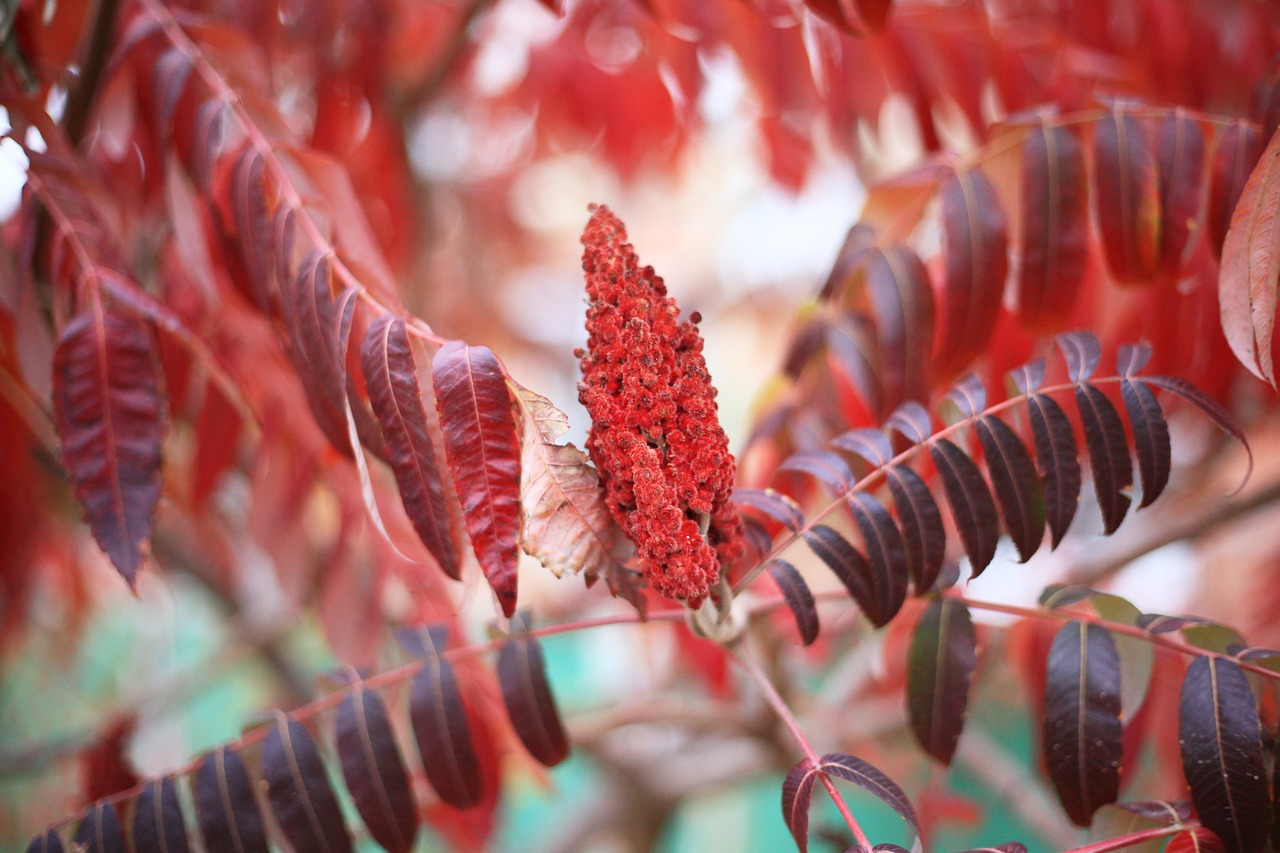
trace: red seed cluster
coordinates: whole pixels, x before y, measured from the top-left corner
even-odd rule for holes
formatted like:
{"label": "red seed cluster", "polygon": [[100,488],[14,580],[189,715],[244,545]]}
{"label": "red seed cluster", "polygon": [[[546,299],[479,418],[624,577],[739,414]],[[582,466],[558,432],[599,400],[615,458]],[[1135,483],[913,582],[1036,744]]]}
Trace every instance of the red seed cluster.
{"label": "red seed cluster", "polygon": [[703,358],[696,311],[687,322],[678,321],[679,309],[652,267],[641,267],[623,225],[606,206],[594,207],[583,237],[583,266],[589,300],[586,327],[589,334],[586,350],[577,350],[583,374],[578,393],[592,420],[587,447],[604,483],[609,510],[635,544],[642,568],[653,588],[667,597],[699,605],[717,579],[720,570],[742,552],[742,527],[729,502],[736,466],[717,416],[716,394]]}

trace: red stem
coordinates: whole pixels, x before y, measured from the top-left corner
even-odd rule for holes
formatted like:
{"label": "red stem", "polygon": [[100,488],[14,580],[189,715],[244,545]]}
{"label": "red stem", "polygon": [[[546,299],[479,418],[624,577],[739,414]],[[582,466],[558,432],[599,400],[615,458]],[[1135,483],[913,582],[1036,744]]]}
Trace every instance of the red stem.
{"label": "red stem", "polygon": [[1190,820],[1169,826],[1164,826],[1135,832],[1109,839],[1092,843],[1066,851],[1064,853],[1102,853],[1119,850],[1147,841],[1161,838],[1199,826],[1198,821]]}
{"label": "red stem", "polygon": [[747,653],[733,655],[747,670],[760,687],[766,699],[783,722],[813,768],[818,770],[818,776],[861,848],[870,849],[871,844],[840,793],[830,778],[820,770],[821,764],[820,758],[810,743],[795,717],[766,674],[751,655]]}

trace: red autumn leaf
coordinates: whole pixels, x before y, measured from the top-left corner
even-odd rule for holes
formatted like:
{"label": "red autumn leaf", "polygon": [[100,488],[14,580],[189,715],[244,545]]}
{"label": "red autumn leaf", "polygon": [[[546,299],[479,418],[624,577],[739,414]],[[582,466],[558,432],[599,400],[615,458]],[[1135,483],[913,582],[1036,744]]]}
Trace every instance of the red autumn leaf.
{"label": "red autumn leaf", "polygon": [[138,571],[149,549],[155,510],[161,493],[161,451],[164,433],[164,408],[152,331],[136,320],[105,308],[96,297],[62,329],[54,355],[54,403],[57,432],[62,443],[62,458],[72,479],[76,496],[96,541],[131,587],[136,585]]}
{"label": "red autumn leaf", "polygon": [[512,615],[516,607],[518,547],[521,524],[520,482],[520,445],[504,370],[487,347],[470,347],[460,341],[450,341],[437,352],[433,362],[433,382],[449,468],[462,506],[474,553],[500,602],[504,615]]}

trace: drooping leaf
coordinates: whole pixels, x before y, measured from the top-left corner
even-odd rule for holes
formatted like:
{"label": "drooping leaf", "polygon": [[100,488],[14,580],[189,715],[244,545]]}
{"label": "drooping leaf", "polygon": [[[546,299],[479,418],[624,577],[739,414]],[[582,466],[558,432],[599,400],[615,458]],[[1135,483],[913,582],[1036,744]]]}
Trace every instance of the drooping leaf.
{"label": "drooping leaf", "polygon": [[542,651],[537,639],[526,632],[519,632],[507,640],[499,650],[497,672],[505,707],[513,727],[525,747],[534,758],[547,767],[556,766],[569,754],[569,746],[545,670]]}
{"label": "drooping leaf", "polygon": [[887,468],[887,478],[901,528],[908,572],[917,594],[923,594],[933,587],[941,570],[945,556],[946,536],[940,512],[929,488],[917,473],[905,465],[894,465]]}
{"label": "drooping leaf", "polygon": [[1120,660],[1114,641],[1108,631],[1095,625],[1074,621],[1065,624],[1054,637],[1046,665],[1042,743],[1046,766],[1065,811],[1078,826],[1089,826],[1098,807],[1115,802],[1118,793],[1122,747]]}
{"label": "drooping leaf", "polygon": [[1252,373],[1275,387],[1273,343],[1277,303],[1277,277],[1280,273],[1280,136],[1275,136],[1269,143],[1243,186],[1224,238],[1219,276],[1219,301],[1222,329],[1236,358]]}
{"label": "drooping leaf", "polygon": [[877,337],[882,360],[882,376],[887,406],[905,401],[927,397],[929,366],[934,330],[934,303],[928,273],[916,252],[905,244],[870,251],[866,260],[866,285],[876,323]]}
{"label": "drooping leaf", "polygon": [[187,853],[189,846],[184,819],[176,786],[172,777],[165,777],[148,783],[139,796],[134,809],[132,825],[132,842],[135,853]]}
{"label": "drooping leaf", "polygon": [[483,778],[466,709],[454,668],[446,658],[437,656],[428,659],[412,682],[410,697],[410,717],[416,741],[428,781],[443,801],[458,808],[467,808],[477,803],[482,795]]}
{"label": "drooping leaf", "polygon": [[816,640],[819,629],[819,621],[815,603],[812,593],[797,569],[789,562],[776,558],[769,565],[770,576],[779,588],[795,620],[803,645],[808,646]]}
{"label": "drooping leaf", "polygon": [[161,454],[165,428],[164,410],[155,345],[151,331],[136,320],[107,309],[94,297],[89,306],[71,319],[62,330],[54,354],[54,421],[62,447],[62,459],[72,479],[74,493],[97,543],[131,587],[136,585],[137,575],[150,546],[154,516],[162,489]]}
{"label": "drooping leaf", "polygon": [[803,512],[794,499],[773,489],[759,489],[741,488],[735,490],[732,498],[735,503],[757,510],[785,527],[793,533],[798,532],[805,524]]}
{"label": "drooping leaf", "polygon": [[122,828],[117,811],[111,803],[99,801],[92,806],[80,823],[73,839],[74,850],[86,853],[125,853],[125,842]]}
{"label": "drooping leaf", "polygon": [[887,437],[881,430],[868,427],[848,431],[837,436],[830,441],[831,445],[856,454],[873,467],[885,466],[893,457],[892,447]]}
{"label": "drooping leaf", "polygon": [[266,833],[250,777],[240,756],[233,750],[221,746],[202,761],[194,776],[193,789],[198,823],[207,853],[268,853]]}
{"label": "drooping leaf", "polygon": [[1070,381],[1074,383],[1088,382],[1095,371],[1101,356],[1101,344],[1096,335],[1088,331],[1075,331],[1056,336],[1055,341],[1067,366]]}
{"label": "drooping leaf", "polygon": [[1254,853],[1265,848],[1273,818],[1256,699],[1242,670],[1236,663],[1219,657],[1197,656],[1188,669],[1181,689],[1179,725],[1182,765],[1200,821],[1222,840],[1228,853]]}
{"label": "drooping leaf", "polygon": [[49,829],[33,838],[26,848],[25,853],[64,853],[65,848],[60,837],[55,830]]}
{"label": "drooping leaf", "polygon": [[944,376],[963,370],[983,351],[995,327],[1008,272],[1008,249],[1007,222],[992,184],[979,169],[965,169],[945,178],[939,189],[939,218],[942,256],[944,263],[938,313],[939,321],[933,356],[936,371]]}
{"label": "drooping leaf", "polygon": [[433,364],[433,380],[447,458],[475,554],[507,617],[515,611],[521,505],[520,500],[520,448],[504,371],[495,356],[487,347],[470,347],[459,341],[450,341],[437,352]]}
{"label": "drooping leaf", "polygon": [[1221,430],[1243,446],[1248,456],[1248,466],[1242,482],[1247,481],[1252,471],[1253,465],[1252,449],[1243,430],[1232,414],[1190,382],[1176,377],[1162,376],[1142,376],[1138,381],[1161,388],[1174,394],[1195,406]]}
{"label": "drooping leaf", "polygon": [[1090,384],[1076,384],[1075,394],[1089,452],[1092,475],[1107,535],[1113,533],[1123,520],[1131,501],[1127,492],[1133,481],[1132,465],[1122,421],[1115,407],[1102,391]]}
{"label": "drooping leaf", "polygon": [[1161,267],[1167,274],[1178,275],[1190,252],[1191,246],[1198,232],[1204,193],[1205,154],[1203,133],[1198,122],[1179,107],[1160,121],[1157,131],[1157,162],[1159,174],[1161,206]]}
{"label": "drooping leaf", "polygon": [[1217,130],[1209,192],[1207,221],[1211,248],[1215,254],[1224,250],[1224,242],[1244,188],[1262,153],[1264,141],[1255,125],[1244,119],[1239,119]]}
{"label": "drooping leaf", "polygon": [[407,853],[413,846],[418,829],[417,807],[385,705],[376,692],[359,685],[343,699],[336,716],[336,746],[346,784],[356,808],[374,840],[390,853]]}
{"label": "drooping leaf", "polygon": [[939,597],[932,600],[922,614],[913,632],[909,646],[906,694],[908,721],[918,742],[927,753],[945,765],[950,764],[964,724],[971,679],[977,663],[976,632],[967,606],[961,600]]}
{"label": "drooping leaf", "polygon": [[278,713],[263,745],[261,756],[262,774],[268,797],[278,825],[295,849],[316,851],[320,853],[348,853],[353,849],[334,792],[329,784],[324,764],[316,744],[304,725],[296,719]]}
{"label": "drooping leaf", "polygon": [[1104,114],[1094,126],[1094,169],[1096,210],[1105,258],[1113,277],[1119,282],[1138,283],[1149,281],[1156,270],[1161,225],[1156,164],[1140,120],[1130,113],[1115,109]]}
{"label": "drooping leaf", "polygon": [[335,304],[332,292],[332,272],[328,257],[318,250],[310,253],[299,266],[295,275],[285,278],[287,285],[282,301],[282,309],[291,328],[294,359],[307,401],[317,423],[334,448],[346,455],[354,453],[344,409],[346,403],[345,364],[340,368],[335,359]]}
{"label": "drooping leaf", "polygon": [[1140,508],[1150,505],[1162,492],[1167,484],[1171,467],[1171,447],[1168,429],[1161,407],[1154,394],[1144,383],[1126,376],[1121,383],[1122,396],[1127,412],[1136,450],[1143,494]]}
{"label": "drooping leaf", "polygon": [[827,525],[818,524],[804,533],[804,539],[811,549],[836,575],[859,607],[873,624],[879,627],[886,622],[880,610],[880,601],[870,567],[863,555],[839,533]]}
{"label": "drooping leaf", "polygon": [[879,611],[884,622],[888,622],[901,608],[905,598],[909,575],[902,535],[886,507],[877,498],[862,492],[850,495],[848,503],[866,548],[866,555],[878,601]]}
{"label": "drooping leaf", "polygon": [[372,408],[383,434],[390,462],[406,513],[419,537],[442,570],[455,579],[460,577],[459,559],[450,528],[450,519],[424,405],[415,362],[404,319],[387,313],[370,324],[361,347],[361,365]]}
{"label": "drooping leaf", "polygon": [[1082,478],[1077,449],[1071,425],[1067,415],[1055,401],[1046,395],[1035,393],[1026,398],[1045,504],[1046,521],[1051,533],[1051,545],[1056,548],[1072,521],[1078,506]]}
{"label": "drooping leaf", "polygon": [[991,492],[976,465],[963,450],[948,439],[939,439],[930,448],[931,457],[943,480],[944,490],[963,544],[972,566],[972,576],[977,577],[989,564],[994,556],[999,537],[997,510]]}
{"label": "drooping leaf", "polygon": [[522,548],[559,577],[565,572],[582,573],[588,578],[607,577],[613,584],[621,570],[614,556],[622,534],[608,510],[597,473],[585,454],[572,444],[559,445],[555,441],[569,429],[567,416],[544,397],[517,385],[515,391],[521,402],[525,420],[523,429],[521,467],[524,524],[521,539]]}
{"label": "drooping leaf", "polygon": [[1034,464],[1026,448],[1016,433],[998,417],[986,416],[979,419],[976,427],[983,449],[995,494],[1005,526],[1023,562],[1029,559],[1041,545],[1045,531],[1045,512],[1044,499]]}
{"label": "drooping leaf", "polygon": [[1059,328],[1073,312],[1085,273],[1088,250],[1085,169],[1082,147],[1069,128],[1040,123],[1029,129],[1022,151],[1021,198],[1022,222],[1020,254],[1021,262],[1016,273],[1016,314],[1025,326],[1035,329]]}
{"label": "drooping leaf", "polygon": [[844,495],[852,489],[855,479],[847,464],[838,456],[830,451],[818,450],[804,450],[790,455],[779,464],[777,471],[794,471],[806,474],[820,481],[835,495]]}
{"label": "drooping leaf", "polygon": [[782,808],[784,819],[801,853],[807,853],[809,810],[814,786],[822,775],[848,781],[875,795],[892,808],[918,833],[918,822],[911,804],[903,791],[885,774],[864,760],[841,753],[828,753],[821,756],[816,764],[809,758],[802,759],[788,772],[782,787]]}

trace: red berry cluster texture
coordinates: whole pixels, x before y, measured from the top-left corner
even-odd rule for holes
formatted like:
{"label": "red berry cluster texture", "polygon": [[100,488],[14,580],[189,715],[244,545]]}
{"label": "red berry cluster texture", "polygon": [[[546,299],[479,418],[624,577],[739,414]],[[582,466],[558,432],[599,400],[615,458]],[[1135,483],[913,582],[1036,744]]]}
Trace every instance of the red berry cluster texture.
{"label": "red berry cluster texture", "polygon": [[578,350],[583,376],[578,393],[592,420],[587,447],[604,485],[609,509],[635,545],[641,568],[655,591],[697,607],[717,580],[721,566],[727,566],[742,553],[742,525],[729,503],[736,466],[717,416],[716,395],[702,354],[703,342],[697,329],[698,313],[681,323],[678,307],[651,266],[641,267],[621,221],[605,206],[595,206],[583,236],[583,265],[589,302],[586,325],[589,334],[586,350]]}

